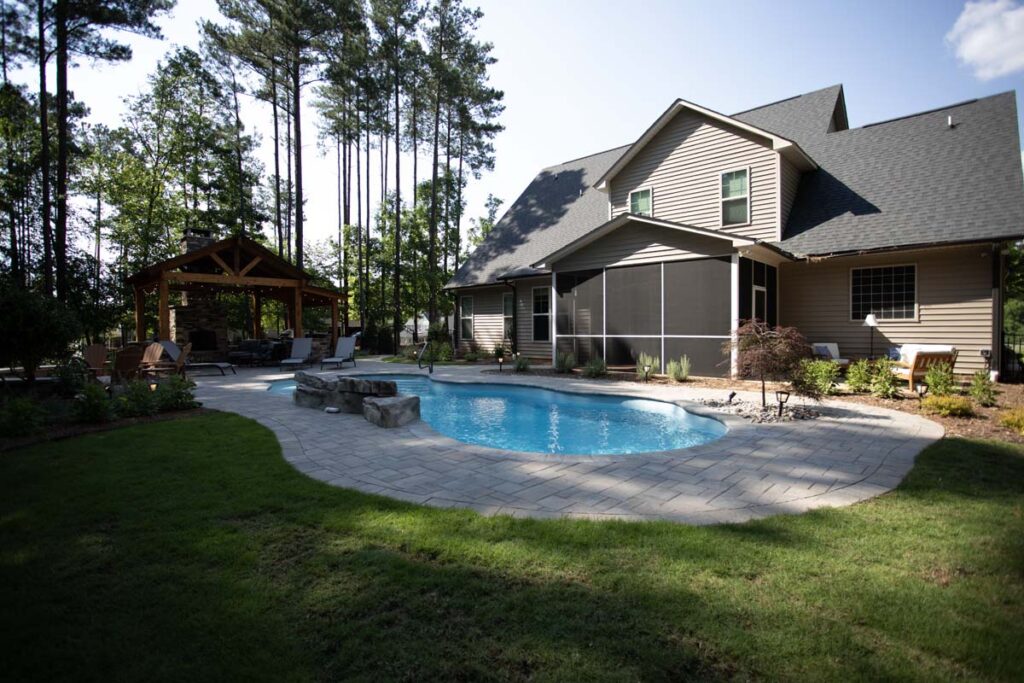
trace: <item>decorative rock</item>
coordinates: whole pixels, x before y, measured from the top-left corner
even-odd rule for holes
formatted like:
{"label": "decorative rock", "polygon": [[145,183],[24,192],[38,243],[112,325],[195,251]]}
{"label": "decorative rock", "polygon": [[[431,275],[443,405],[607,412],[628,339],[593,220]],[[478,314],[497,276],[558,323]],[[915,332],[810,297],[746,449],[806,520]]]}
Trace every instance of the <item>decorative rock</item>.
{"label": "decorative rock", "polygon": [[301,384],[297,384],[294,394],[294,401],[296,405],[305,407],[318,409],[323,406],[329,394],[325,390],[312,387]]}
{"label": "decorative rock", "polygon": [[294,376],[297,385],[303,385],[317,389],[331,391],[335,388],[335,382],[330,381],[313,374],[302,371],[297,371]]}
{"label": "decorative rock", "polygon": [[363,414],[366,420],[380,427],[389,428],[399,427],[420,419],[420,401],[418,396],[397,395],[389,397],[368,397],[363,400]]}
{"label": "decorative rock", "polygon": [[324,412],[328,414],[336,414],[340,412],[339,408],[332,406],[328,406],[324,408]]}

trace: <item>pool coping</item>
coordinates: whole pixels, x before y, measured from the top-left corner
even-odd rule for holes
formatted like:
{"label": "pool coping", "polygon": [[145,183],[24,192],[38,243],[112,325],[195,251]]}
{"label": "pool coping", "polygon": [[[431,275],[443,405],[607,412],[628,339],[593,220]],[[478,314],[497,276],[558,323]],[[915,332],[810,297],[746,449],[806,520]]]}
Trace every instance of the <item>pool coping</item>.
{"label": "pool coping", "polygon": [[[486,366],[449,369],[437,380],[470,383],[514,384],[579,394],[592,393],[660,400],[724,422],[730,431],[717,441],[687,448],[639,454],[571,456],[510,451],[467,444],[438,433],[421,420],[399,429],[379,429],[355,414],[325,415],[268,393],[266,381],[290,378],[276,374],[253,381],[244,377],[201,377],[198,395],[208,406],[252,417],[275,432],[286,460],[301,472],[327,483],[434,507],[471,509],[483,514],[502,514],[520,517],[640,520],[664,520],[693,524],[733,522],[855,503],[885,493],[899,484],[922,449],[943,436],[943,427],[924,418],[873,406],[826,401],[819,419],[757,425],[737,416],[719,413],[696,402],[700,398],[720,397],[723,392],[675,386],[671,391],[620,383],[573,387],[560,378],[481,375]],[[395,369],[392,365],[359,360],[363,367],[314,373],[326,376],[364,374],[428,375]],[[755,398],[751,392],[740,392],[740,399]]]}

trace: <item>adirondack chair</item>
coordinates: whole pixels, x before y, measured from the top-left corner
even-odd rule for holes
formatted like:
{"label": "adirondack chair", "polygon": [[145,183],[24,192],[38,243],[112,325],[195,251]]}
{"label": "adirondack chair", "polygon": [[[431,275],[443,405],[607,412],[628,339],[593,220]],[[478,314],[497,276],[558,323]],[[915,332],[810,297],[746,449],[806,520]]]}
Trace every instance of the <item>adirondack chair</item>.
{"label": "adirondack chair", "polygon": [[97,377],[107,374],[107,350],[105,344],[91,344],[86,346],[83,352],[83,358],[89,370],[93,377]]}
{"label": "adirondack chair", "polygon": [[[230,369],[233,374],[237,374],[235,367],[232,363],[226,362],[202,362],[196,363],[190,362],[185,353],[185,369],[190,370],[197,370],[207,368],[213,368],[219,370],[222,376],[226,374],[225,370]],[[159,343],[164,349],[172,361],[176,362],[183,353],[183,349],[172,341],[163,341]],[[191,342],[185,346],[191,350]]]}
{"label": "adirondack chair", "polygon": [[168,362],[162,362],[143,369],[144,374],[155,377],[175,375],[185,376],[185,371],[188,364],[188,358],[193,344],[189,343],[180,349],[175,360]]}
{"label": "adirondack chair", "polygon": [[123,382],[135,379],[139,376],[141,362],[143,358],[144,349],[136,344],[122,349],[116,354],[111,374],[111,382]]}

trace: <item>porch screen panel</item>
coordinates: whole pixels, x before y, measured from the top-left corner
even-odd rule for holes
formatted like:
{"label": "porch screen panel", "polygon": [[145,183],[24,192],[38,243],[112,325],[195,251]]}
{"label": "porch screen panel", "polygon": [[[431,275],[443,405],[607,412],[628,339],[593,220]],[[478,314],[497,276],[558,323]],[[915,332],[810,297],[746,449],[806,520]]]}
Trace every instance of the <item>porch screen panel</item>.
{"label": "porch screen panel", "polygon": [[[607,348],[606,363],[610,366],[635,366],[638,355],[642,352],[659,358],[661,354],[661,338],[635,337],[608,337],[607,342]],[[654,368],[652,372],[660,372],[660,368]]]}
{"label": "porch screen panel", "polygon": [[607,269],[606,274],[607,318],[606,327],[608,335],[661,335],[661,264],[646,265]]}
{"label": "porch screen panel", "polygon": [[566,334],[582,335],[603,334],[603,302],[602,297],[603,289],[602,270],[591,270],[557,274],[556,285],[558,299],[557,322],[557,333],[561,335]]}
{"label": "porch screen panel", "polygon": [[739,312],[740,320],[751,320],[755,314],[753,307],[755,288],[761,288],[763,293],[765,305],[764,314],[764,321],[773,326],[778,324],[778,275],[777,268],[766,264],[741,257],[739,261]]}
{"label": "porch screen panel", "polygon": [[603,357],[603,343],[601,338],[585,337],[559,337],[556,342],[556,346],[558,353],[573,353],[579,366],[584,365],[593,358],[598,357]]}
{"label": "porch screen panel", "polygon": [[728,376],[730,371],[729,357],[724,353],[723,344],[729,340],[723,339],[691,338],[676,338],[666,337],[665,342],[665,360],[666,366],[669,360],[678,359],[684,354],[688,356],[691,362],[691,371],[692,375],[709,376]]}
{"label": "porch screen panel", "polygon": [[692,260],[665,263],[665,335],[728,335],[730,330],[731,263],[729,257]]}

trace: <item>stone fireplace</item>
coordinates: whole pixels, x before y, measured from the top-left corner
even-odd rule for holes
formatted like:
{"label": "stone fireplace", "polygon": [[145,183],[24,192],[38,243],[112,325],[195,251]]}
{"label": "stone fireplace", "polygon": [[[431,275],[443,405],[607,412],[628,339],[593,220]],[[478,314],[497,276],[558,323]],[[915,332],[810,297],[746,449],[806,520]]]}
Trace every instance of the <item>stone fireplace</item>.
{"label": "stone fireplace", "polygon": [[169,307],[171,339],[180,346],[192,343],[192,358],[198,362],[226,359],[228,350],[227,308],[212,294],[202,294],[189,293],[183,295],[182,305]]}

